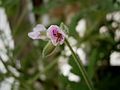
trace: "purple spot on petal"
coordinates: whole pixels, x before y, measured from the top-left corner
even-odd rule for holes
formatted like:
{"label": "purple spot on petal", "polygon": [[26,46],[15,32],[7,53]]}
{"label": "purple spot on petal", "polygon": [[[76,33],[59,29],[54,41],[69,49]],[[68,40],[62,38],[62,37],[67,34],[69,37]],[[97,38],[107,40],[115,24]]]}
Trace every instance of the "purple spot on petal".
{"label": "purple spot on petal", "polygon": [[55,30],[53,30],[53,34],[56,38],[57,34],[55,32]]}
{"label": "purple spot on petal", "polygon": [[50,36],[50,40],[51,39],[53,44],[55,45],[56,43],[56,45],[59,44],[63,44],[64,40],[64,31],[63,33],[59,27],[55,25],[51,25],[48,29],[48,34],[47,34],[49,38]]}

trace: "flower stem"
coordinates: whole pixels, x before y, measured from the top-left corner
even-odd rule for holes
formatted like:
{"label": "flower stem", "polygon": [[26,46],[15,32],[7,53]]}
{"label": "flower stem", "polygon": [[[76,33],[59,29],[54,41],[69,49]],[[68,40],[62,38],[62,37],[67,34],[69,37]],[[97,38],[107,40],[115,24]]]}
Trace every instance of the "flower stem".
{"label": "flower stem", "polygon": [[66,44],[69,48],[72,53],[72,55],[76,63],[79,68],[79,70],[80,70],[82,74],[84,79],[85,79],[85,81],[88,86],[90,90],[94,90],[93,86],[91,81],[87,75],[87,71],[86,73],[84,66],[82,64],[81,59],[80,61],[77,55],[76,55],[72,48],[66,38],[65,41]]}

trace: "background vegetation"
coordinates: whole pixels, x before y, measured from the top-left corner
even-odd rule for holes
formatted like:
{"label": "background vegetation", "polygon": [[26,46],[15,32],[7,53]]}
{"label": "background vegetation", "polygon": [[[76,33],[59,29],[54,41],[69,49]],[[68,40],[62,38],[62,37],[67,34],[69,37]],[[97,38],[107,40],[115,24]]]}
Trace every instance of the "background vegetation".
{"label": "background vegetation", "polygon": [[[54,23],[58,25],[63,21],[69,28],[69,36],[76,41],[76,44],[73,43],[73,48],[75,47],[77,51],[80,47],[84,51],[86,55],[87,65],[85,65],[86,70],[96,89],[97,90],[120,90],[119,84],[120,82],[120,68],[115,66],[110,66],[110,55],[114,52],[120,52],[120,33],[119,35],[120,29],[120,0],[0,0],[0,7],[5,8],[6,15],[10,26],[12,38],[14,42],[14,49],[10,49],[7,44],[5,46],[7,50],[6,53],[8,57],[8,60],[3,60],[2,56],[0,57],[1,61],[4,65],[7,71],[6,73],[0,72],[0,83],[7,78],[13,77],[14,81],[11,85],[11,90],[88,90],[88,88],[84,81],[82,76],[73,60],[71,54],[67,55],[67,50],[65,45],[56,48],[55,52],[50,56],[42,59],[42,51],[44,47],[47,42],[41,41],[43,40],[35,41],[31,40],[27,35],[32,29],[36,24],[41,23],[47,27]],[[68,62],[71,67],[71,72],[81,77],[79,82],[70,81],[67,76],[63,75],[60,71],[59,66],[59,60],[61,57],[65,60],[68,59]],[[80,20],[86,21],[86,29],[81,36],[82,31],[80,32],[76,30]],[[5,41],[5,36],[4,38],[1,31],[0,35],[2,40]],[[119,16],[113,16],[118,12]],[[73,41],[69,43],[72,44]]]}

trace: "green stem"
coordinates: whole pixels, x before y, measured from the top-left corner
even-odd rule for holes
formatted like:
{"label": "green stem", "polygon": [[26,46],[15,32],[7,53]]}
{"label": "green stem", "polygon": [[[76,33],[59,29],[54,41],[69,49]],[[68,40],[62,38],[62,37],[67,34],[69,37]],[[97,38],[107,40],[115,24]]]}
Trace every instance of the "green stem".
{"label": "green stem", "polygon": [[84,78],[86,83],[88,86],[90,90],[94,90],[93,87],[92,83],[88,77],[84,67],[82,64],[81,59],[80,61],[77,55],[76,55],[72,48],[66,38],[65,41],[66,44],[69,48],[72,53],[72,55],[76,63],[79,68],[80,72],[82,73],[83,77]]}

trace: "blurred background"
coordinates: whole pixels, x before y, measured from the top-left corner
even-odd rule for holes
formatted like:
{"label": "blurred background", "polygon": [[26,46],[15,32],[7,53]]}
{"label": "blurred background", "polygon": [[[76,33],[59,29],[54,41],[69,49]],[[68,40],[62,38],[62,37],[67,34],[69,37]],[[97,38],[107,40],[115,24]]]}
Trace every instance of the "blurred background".
{"label": "blurred background", "polygon": [[60,25],[61,22],[64,22],[69,28],[69,35],[68,40],[74,50],[78,55],[82,62],[87,72],[89,77],[93,82],[95,90],[120,90],[120,57],[120,0],[0,0],[0,90],[89,90],[78,68],[71,55],[71,53],[66,45],[64,45],[57,47],[51,56],[44,58],[43,59],[41,54],[43,49],[47,42],[46,41],[38,40],[34,41],[27,36],[28,32],[32,31],[32,29],[35,25],[39,23],[44,25],[48,27],[52,24]]}

